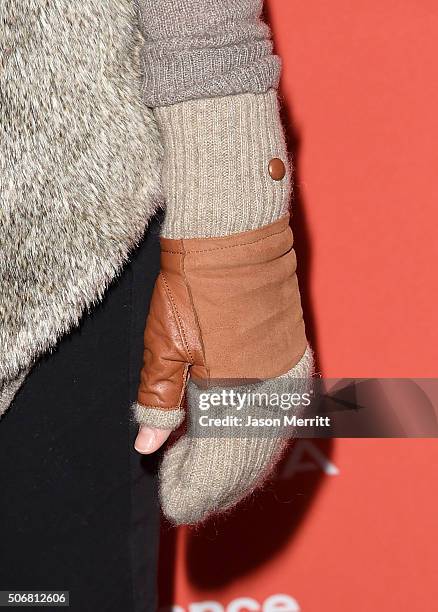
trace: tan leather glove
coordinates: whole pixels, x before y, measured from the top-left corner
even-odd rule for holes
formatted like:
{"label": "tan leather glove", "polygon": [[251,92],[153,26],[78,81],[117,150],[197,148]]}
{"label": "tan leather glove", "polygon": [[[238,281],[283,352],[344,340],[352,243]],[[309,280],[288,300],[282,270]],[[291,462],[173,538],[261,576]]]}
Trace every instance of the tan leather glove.
{"label": "tan leather glove", "polygon": [[215,381],[226,379],[265,379],[280,376],[295,366],[303,355],[307,347],[296,273],[296,261],[288,214],[275,222],[256,230],[219,238],[195,239],[161,239],[161,270],[156,282],[145,330],[144,366],[142,370],[136,412],[139,423],[157,426],[157,409],[163,413],[163,427],[177,427],[184,418],[183,401],[187,378]]}

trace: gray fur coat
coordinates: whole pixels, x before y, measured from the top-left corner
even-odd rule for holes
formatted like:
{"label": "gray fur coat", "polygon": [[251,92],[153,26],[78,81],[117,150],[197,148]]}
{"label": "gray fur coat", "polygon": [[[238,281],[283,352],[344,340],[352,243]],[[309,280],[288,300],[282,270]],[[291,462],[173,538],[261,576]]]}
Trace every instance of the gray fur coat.
{"label": "gray fur coat", "polygon": [[142,43],[131,0],[83,0],[79,3],[68,0],[0,0],[0,394],[0,414],[5,410],[35,359],[44,351],[53,347],[61,336],[78,323],[85,310],[99,300],[128,257],[130,251],[140,240],[151,216],[161,203],[160,187],[161,145],[152,111],[145,106],[141,96],[140,51]]}

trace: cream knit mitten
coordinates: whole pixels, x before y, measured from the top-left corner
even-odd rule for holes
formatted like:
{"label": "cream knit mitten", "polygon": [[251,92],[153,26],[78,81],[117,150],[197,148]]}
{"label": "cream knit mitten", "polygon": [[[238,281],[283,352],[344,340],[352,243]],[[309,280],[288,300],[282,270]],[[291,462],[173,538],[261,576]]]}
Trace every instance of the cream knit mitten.
{"label": "cream knit mitten", "polygon": [[[250,93],[186,101],[154,109],[165,147],[163,185],[167,208],[162,231],[162,272],[157,282],[145,331],[145,359],[138,399],[134,409],[137,423],[160,428],[177,428],[186,416],[183,400],[186,396],[190,419],[195,419],[199,408],[199,379],[243,378],[266,379],[272,390],[278,381],[289,379],[295,392],[304,392],[313,370],[312,353],[306,342],[295,269],[296,264],[288,218],[291,177],[284,137],[280,120],[276,90],[271,89],[264,93]],[[185,434],[165,452],[160,471],[160,493],[163,512],[173,524],[192,524],[231,507],[260,485],[276,464],[286,443],[285,437],[228,434],[220,431],[210,437]],[[276,309],[283,299],[291,307]]]}

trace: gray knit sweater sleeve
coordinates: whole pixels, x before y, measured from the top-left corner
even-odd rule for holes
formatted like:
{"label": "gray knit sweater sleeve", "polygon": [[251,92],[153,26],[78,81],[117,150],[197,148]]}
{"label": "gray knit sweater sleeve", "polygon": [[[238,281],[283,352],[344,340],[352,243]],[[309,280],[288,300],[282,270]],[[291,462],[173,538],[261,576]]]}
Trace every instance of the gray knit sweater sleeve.
{"label": "gray knit sweater sleeve", "polygon": [[269,27],[261,20],[262,0],[136,0],[142,32],[145,39],[143,52],[144,88],[145,103],[149,106],[164,106],[191,99],[250,92],[261,93],[278,85],[280,62],[279,57],[273,54]]}

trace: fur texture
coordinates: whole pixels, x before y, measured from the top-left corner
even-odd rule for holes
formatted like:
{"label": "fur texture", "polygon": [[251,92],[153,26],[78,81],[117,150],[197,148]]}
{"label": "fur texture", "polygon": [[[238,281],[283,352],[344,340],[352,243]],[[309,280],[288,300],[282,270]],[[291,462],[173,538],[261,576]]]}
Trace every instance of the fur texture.
{"label": "fur texture", "polygon": [[150,218],[162,201],[160,189],[161,143],[151,110],[144,106],[141,96],[140,52],[143,41],[138,30],[132,0],[83,0],[79,4],[68,0],[0,0],[0,241],[0,391],[9,389],[5,396],[8,400],[26,370],[39,354],[55,345],[60,336],[78,323],[85,309],[101,299],[107,287],[142,236]]}

